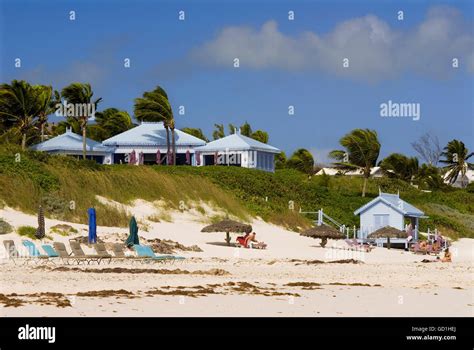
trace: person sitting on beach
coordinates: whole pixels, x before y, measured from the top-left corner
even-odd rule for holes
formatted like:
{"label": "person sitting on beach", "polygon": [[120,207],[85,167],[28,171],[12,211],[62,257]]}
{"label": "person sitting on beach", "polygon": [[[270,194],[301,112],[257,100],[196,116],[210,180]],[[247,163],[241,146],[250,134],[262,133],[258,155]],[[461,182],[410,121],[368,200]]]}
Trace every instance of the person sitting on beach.
{"label": "person sitting on beach", "polygon": [[240,245],[244,247],[248,247],[245,245],[247,244],[246,242],[248,237],[250,233],[247,233],[243,236],[238,236],[236,239],[236,240],[239,246]]}
{"label": "person sitting on beach", "polygon": [[421,241],[419,247],[421,251],[423,251],[427,252],[428,248],[428,245],[426,241]]}
{"label": "person sitting on beach", "polygon": [[245,246],[247,248],[260,249],[264,249],[268,246],[263,242],[260,242],[256,240],[256,234],[254,231],[247,236],[245,243],[246,243]]}
{"label": "person sitting on beach", "polygon": [[449,248],[445,248],[447,249],[444,252],[444,257],[440,260],[443,262],[452,262],[451,253],[449,252]]}
{"label": "person sitting on beach", "polygon": [[436,253],[436,254],[440,252],[441,248],[441,245],[439,241],[437,240],[436,239],[433,243],[432,248],[432,252]]}

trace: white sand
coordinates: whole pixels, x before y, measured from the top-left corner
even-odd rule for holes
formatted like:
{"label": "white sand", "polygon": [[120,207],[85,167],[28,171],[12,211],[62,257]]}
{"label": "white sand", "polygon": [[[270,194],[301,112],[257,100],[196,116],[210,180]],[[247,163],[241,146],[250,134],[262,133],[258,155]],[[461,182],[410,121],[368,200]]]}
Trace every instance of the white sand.
{"label": "white sand", "polygon": [[[474,246],[472,239],[462,239],[452,244],[453,263],[421,263],[421,259],[436,259],[432,256],[422,256],[395,249],[375,248],[370,254],[334,248],[346,246],[344,242],[329,242],[326,249],[319,247],[319,240],[304,237],[258,220],[252,223],[258,239],[268,243],[268,250],[253,250],[228,247],[224,244],[224,233],[201,233],[203,218],[195,213],[175,213],[172,222],[157,223],[147,222],[149,232],[140,231],[140,237],[170,239],[187,246],[198,245],[204,252],[176,252],[188,258],[184,264],[174,265],[133,264],[125,262],[86,266],[91,269],[122,267],[140,269],[178,269],[190,271],[220,269],[230,272],[226,276],[212,275],[140,273],[94,273],[68,270],[58,271],[39,269],[35,266],[16,265],[4,258],[0,267],[0,294],[23,301],[23,305],[6,307],[0,299],[0,316],[225,316],[474,316],[473,270]],[[0,210],[0,216],[14,226],[28,225],[36,226],[36,217],[7,208]],[[40,292],[62,293],[55,300],[69,300],[72,306],[40,305],[45,296],[31,295]],[[107,297],[76,296],[77,292],[84,292],[123,289],[134,297],[112,295]],[[98,227],[98,236],[108,241],[114,240],[114,233],[128,233],[126,228]],[[316,264],[308,265],[303,262],[316,259],[326,261],[349,259],[362,260],[363,264]],[[139,202],[129,211],[145,220],[151,211],[148,203]],[[21,238],[15,233],[0,236],[0,240],[12,239],[21,247]],[[200,290],[207,291],[201,296],[177,295],[182,291]],[[311,289],[285,284],[302,282],[319,283]],[[87,226],[68,223],[85,236]],[[169,295],[147,295],[152,290],[171,293]],[[46,219],[47,228],[62,222]],[[67,237],[53,235],[53,240],[67,242]],[[255,287],[239,287],[238,282],[247,282]],[[228,282],[238,283],[231,287]],[[5,254],[1,245],[0,254]],[[370,284],[364,286],[350,284]],[[20,294],[16,298],[11,293]]]}

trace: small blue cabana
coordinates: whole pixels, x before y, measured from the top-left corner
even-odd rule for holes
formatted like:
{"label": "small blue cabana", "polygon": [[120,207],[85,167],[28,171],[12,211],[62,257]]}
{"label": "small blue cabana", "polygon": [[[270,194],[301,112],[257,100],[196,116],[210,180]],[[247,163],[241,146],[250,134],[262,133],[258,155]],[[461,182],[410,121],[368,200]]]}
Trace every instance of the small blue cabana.
{"label": "small blue cabana", "polygon": [[355,211],[354,215],[360,215],[360,238],[365,239],[371,233],[382,227],[390,226],[400,230],[405,230],[406,220],[411,224],[413,231],[413,239],[418,240],[419,222],[419,218],[427,218],[422,211],[400,198],[398,194],[380,193],[380,195]]}

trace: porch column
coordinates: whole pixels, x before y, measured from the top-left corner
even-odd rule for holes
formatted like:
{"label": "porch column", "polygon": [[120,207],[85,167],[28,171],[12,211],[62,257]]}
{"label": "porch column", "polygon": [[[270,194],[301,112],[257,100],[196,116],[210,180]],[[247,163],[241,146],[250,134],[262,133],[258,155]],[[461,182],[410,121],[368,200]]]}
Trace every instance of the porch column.
{"label": "porch column", "polygon": [[419,223],[419,219],[417,216],[415,219],[415,241],[419,240],[418,239]]}

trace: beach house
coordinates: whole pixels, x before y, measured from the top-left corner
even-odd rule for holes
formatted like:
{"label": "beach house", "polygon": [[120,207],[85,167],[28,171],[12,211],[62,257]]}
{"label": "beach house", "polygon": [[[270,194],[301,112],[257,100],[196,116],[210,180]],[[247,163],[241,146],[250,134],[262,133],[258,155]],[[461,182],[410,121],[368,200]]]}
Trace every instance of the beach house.
{"label": "beach house", "polygon": [[[137,163],[146,164],[167,164],[167,135],[166,130],[162,122],[155,123],[151,122],[142,122],[141,124],[131,129],[103,141],[102,145],[113,149],[113,157],[112,164],[129,163],[129,158],[132,153],[136,155]],[[175,128],[176,165],[196,165],[195,156],[195,147],[204,146],[206,142],[198,138],[184,132]],[[171,139],[171,131],[170,133],[170,141]]]}
{"label": "beach house", "polygon": [[[75,133],[69,128],[67,128],[65,133],[35,145],[30,148],[33,150],[47,152],[51,154],[64,155],[76,157],[82,157],[83,151],[83,140],[82,136]],[[86,157],[101,164],[110,164],[112,160],[113,149],[105,146],[102,144],[93,140],[86,138]]]}
{"label": "beach house", "polygon": [[371,233],[382,227],[390,226],[400,230],[405,230],[407,224],[410,224],[413,229],[413,236],[415,240],[418,238],[419,222],[419,218],[426,218],[423,212],[399,197],[399,194],[392,194],[380,192],[378,197],[375,198],[355,211],[354,215],[360,215],[360,238],[366,238]]}
{"label": "beach house", "polygon": [[246,136],[242,135],[238,132],[213,141],[204,146],[195,148],[197,161],[196,165],[201,166],[215,165],[236,166],[248,168],[252,168],[270,172],[274,172],[275,168],[275,155],[280,153],[281,151],[275,147],[269,145],[258,141]]}
{"label": "beach house", "polygon": [[[281,151],[274,147],[237,133],[222,138],[209,143],[175,128],[176,164],[196,166],[218,165],[235,166],[258,169],[274,173],[275,167],[275,155]],[[168,164],[167,133],[162,123],[143,122],[138,126],[105,140],[101,143],[88,139],[86,140],[87,148],[86,153],[88,158],[103,164],[164,164]],[[62,154],[76,156],[82,156],[82,136],[74,133],[68,128],[66,133],[31,147],[34,150],[43,151],[53,154]],[[170,144],[172,138],[170,133]]]}

